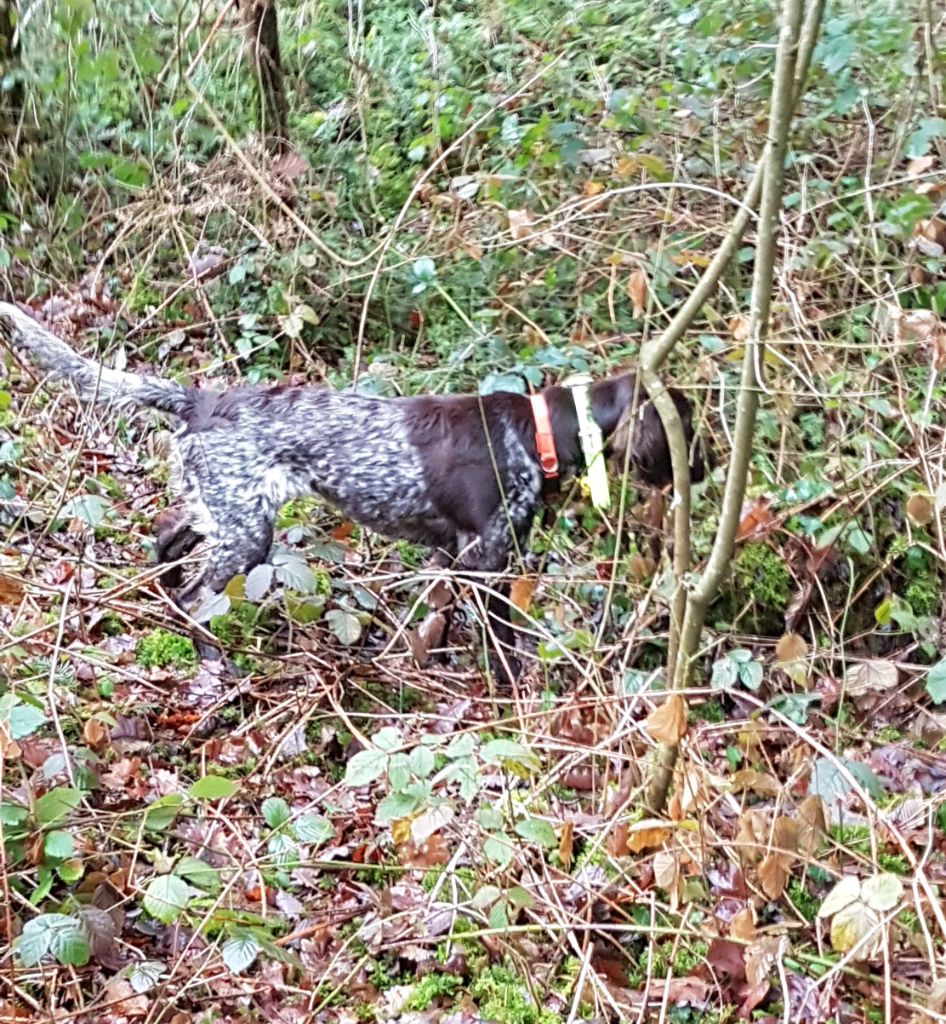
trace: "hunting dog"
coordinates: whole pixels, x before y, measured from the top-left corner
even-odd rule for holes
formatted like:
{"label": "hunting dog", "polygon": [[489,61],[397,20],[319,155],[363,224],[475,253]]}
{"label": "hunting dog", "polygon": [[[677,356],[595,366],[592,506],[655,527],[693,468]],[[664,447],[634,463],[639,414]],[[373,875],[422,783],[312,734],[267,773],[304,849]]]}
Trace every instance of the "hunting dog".
{"label": "hunting dog", "polygon": [[[166,579],[183,609],[191,610],[269,557],[277,510],[292,498],[314,492],[361,525],[387,537],[422,543],[467,572],[503,572],[513,551],[525,552],[533,520],[550,485],[540,449],[534,402],[518,393],[384,398],[314,386],[244,386],[218,392],[186,386],[169,379],[116,370],[79,355],[17,306],[0,302],[0,332],[16,353],[53,375],[70,380],[83,398],[158,410],[178,421],[172,463],[172,487],[184,496],[181,507],[158,517],[154,528],[159,563],[178,563],[200,547],[199,571],[187,581],[172,567]],[[619,459],[626,456],[644,481],[661,487],[672,480],[669,447],[659,416],[631,372],[593,383],[590,390],[591,414]],[[541,392],[558,463],[556,477],[564,480],[584,470],[584,460],[574,399],[568,388],[552,385]],[[493,641],[509,676],[517,673],[506,583],[491,589],[486,608]],[[691,452],[691,479],[702,480],[705,465],[698,445],[693,445],[692,406],[679,391],[671,391]]]}

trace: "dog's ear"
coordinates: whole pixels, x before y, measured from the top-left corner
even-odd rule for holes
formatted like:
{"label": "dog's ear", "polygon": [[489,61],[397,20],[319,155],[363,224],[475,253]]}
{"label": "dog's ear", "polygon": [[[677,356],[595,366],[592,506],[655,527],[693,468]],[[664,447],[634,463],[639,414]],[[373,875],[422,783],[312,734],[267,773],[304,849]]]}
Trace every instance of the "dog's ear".
{"label": "dog's ear", "polygon": [[[661,488],[672,482],[672,464],[668,442],[659,414],[651,402],[646,401],[636,414],[629,408],[611,439],[610,453],[621,465],[626,455],[628,443],[631,447],[630,460],[641,480]],[[692,417],[693,413],[691,404],[681,392],[671,388],[670,393],[681,421],[686,442],[691,452],[690,474],[692,482],[697,483],[704,479],[705,465],[702,441],[695,444]]]}

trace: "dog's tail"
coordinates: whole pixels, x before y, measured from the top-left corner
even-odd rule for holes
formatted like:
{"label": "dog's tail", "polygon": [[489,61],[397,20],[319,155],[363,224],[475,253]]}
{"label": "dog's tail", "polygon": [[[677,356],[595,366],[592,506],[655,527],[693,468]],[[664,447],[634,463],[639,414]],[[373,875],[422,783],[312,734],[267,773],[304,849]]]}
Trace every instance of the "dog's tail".
{"label": "dog's tail", "polygon": [[171,380],[112,369],[80,355],[16,306],[0,302],[0,338],[8,342],[13,350],[42,369],[71,381],[83,398],[156,409],[183,419],[192,401],[192,390]]}

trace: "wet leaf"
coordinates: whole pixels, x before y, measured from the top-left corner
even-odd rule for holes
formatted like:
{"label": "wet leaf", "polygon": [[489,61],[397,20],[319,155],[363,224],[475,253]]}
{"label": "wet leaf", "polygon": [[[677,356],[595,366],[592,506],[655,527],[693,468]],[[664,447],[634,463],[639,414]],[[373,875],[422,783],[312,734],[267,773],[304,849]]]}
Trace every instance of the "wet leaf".
{"label": "wet leaf", "polygon": [[673,694],[649,715],[645,722],[645,727],[650,736],[656,741],[673,745],[678,744],[687,731],[687,704],[683,697],[677,694]]}

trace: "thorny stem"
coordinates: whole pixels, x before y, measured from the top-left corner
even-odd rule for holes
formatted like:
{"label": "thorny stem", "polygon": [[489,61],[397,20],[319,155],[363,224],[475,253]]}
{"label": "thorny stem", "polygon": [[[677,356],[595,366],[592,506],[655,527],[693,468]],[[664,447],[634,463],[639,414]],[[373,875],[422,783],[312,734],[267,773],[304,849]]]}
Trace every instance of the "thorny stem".
{"label": "thorny stem", "polygon": [[[820,26],[825,0],[811,0],[802,26],[803,0],[785,0],[775,65],[768,140],[746,194],[744,206],[734,218],[729,233],[696,288],[673,319],[665,332],[642,352],[642,375],[669,439],[674,481],[674,545],[673,568],[676,586],[671,605],[670,641],[668,647],[668,678],[671,689],[686,687],[708,607],[729,567],[745,491],[762,379],[764,343],[767,334],[784,164],[792,113],[801,96]],[[750,306],[750,326],[743,359],[743,371],[719,526],[704,574],[689,592],[684,578],[691,568],[689,454],[679,416],[659,377],[659,369],[716,286],[743,236],[755,204],[760,203],[759,225]],[[655,766],[647,786],[646,803],[656,813],[664,808],[678,754],[678,744],[659,744]]]}

